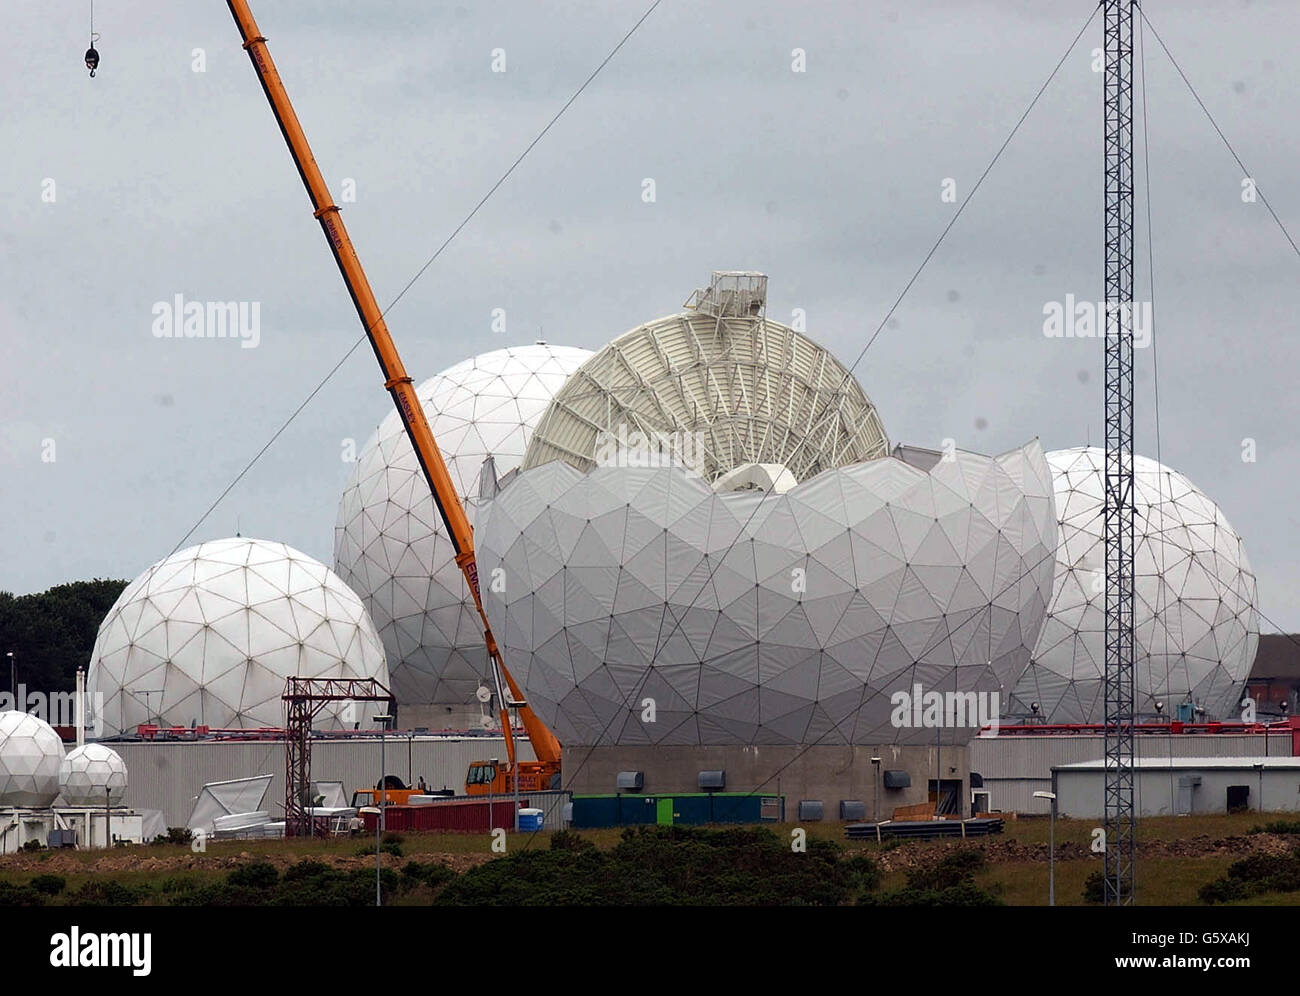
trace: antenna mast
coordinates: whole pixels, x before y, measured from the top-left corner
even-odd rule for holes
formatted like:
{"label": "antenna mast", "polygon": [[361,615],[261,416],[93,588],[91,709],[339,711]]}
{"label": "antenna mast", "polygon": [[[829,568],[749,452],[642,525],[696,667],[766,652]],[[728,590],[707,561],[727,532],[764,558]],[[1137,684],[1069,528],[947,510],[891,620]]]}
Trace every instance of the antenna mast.
{"label": "antenna mast", "polygon": [[1133,178],[1133,31],[1136,0],[1104,0],[1105,299],[1106,303],[1104,533],[1105,575],[1105,904],[1130,906],[1133,902],[1136,823],[1134,804],[1134,568],[1133,369],[1134,201]]}

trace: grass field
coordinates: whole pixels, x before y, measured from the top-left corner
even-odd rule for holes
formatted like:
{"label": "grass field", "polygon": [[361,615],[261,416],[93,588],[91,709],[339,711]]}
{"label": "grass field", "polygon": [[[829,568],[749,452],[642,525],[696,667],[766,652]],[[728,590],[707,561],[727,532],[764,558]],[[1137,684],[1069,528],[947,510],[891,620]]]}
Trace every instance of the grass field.
{"label": "grass field", "polygon": [[[298,861],[311,858],[347,872],[375,868],[375,857],[357,853],[374,839],[359,837],[330,840],[213,841],[199,854],[186,845],[157,845],[101,851],[41,852],[0,857],[0,882],[21,887],[37,875],[54,874],[66,879],[68,894],[88,883],[109,880],[158,892],[182,879],[202,885],[221,883],[234,868],[265,860],[282,871]],[[1141,905],[1198,905],[1200,887],[1224,875],[1230,865],[1249,853],[1286,854],[1300,847],[1300,835],[1250,834],[1251,829],[1287,814],[1248,814],[1153,818],[1139,824],[1138,900]],[[871,856],[882,869],[881,891],[904,888],[909,870],[935,864],[943,855],[964,847],[983,848],[989,864],[975,875],[975,884],[1010,905],[1045,905],[1048,897],[1048,819],[1031,818],[1008,822],[1004,833],[989,838],[884,844],[844,840],[842,826],[836,822],[804,825],[808,838],[837,841],[847,853]],[[400,842],[401,856],[381,854],[382,865],[397,872],[409,861],[446,864],[459,874],[498,858],[488,834],[404,833]],[[1095,822],[1061,819],[1056,822],[1056,900],[1059,905],[1084,905],[1083,888],[1089,874],[1101,867],[1101,858],[1090,851]],[[507,851],[550,850],[549,832],[508,839]],[[604,852],[613,849],[622,837],[618,828],[577,832]],[[1275,892],[1243,901],[1251,905],[1300,905],[1300,892]],[[398,899],[401,904],[427,903],[433,893],[417,890]],[[791,839],[795,824],[768,825],[782,840]]]}

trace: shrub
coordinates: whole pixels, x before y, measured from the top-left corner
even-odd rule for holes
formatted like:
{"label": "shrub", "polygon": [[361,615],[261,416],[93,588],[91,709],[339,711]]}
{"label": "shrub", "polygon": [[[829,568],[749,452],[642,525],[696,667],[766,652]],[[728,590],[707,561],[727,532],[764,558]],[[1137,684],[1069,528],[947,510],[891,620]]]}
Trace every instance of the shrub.
{"label": "shrub", "polygon": [[29,886],[44,895],[50,896],[60,894],[66,888],[66,880],[61,876],[49,874],[43,874],[30,879]]}
{"label": "shrub", "polygon": [[33,839],[26,842],[21,848],[22,851],[27,852],[35,852],[43,850],[45,845],[44,845],[38,840]]}
{"label": "shrub", "polygon": [[241,866],[230,872],[227,878],[227,884],[234,887],[244,887],[263,890],[275,888],[279,883],[279,874],[274,865],[264,861],[258,861]]}
{"label": "shrub", "polygon": [[1300,854],[1278,855],[1254,854],[1232,864],[1228,869],[1226,875],[1203,886],[1198,896],[1204,903],[1226,902],[1266,893],[1288,893],[1300,891]]}
{"label": "shrub", "polygon": [[810,838],[806,853],[794,853],[788,840],[766,827],[734,827],[711,829],[675,825],[625,827],[618,845],[608,852],[601,852],[575,834],[552,834],[550,850],[522,849],[469,870],[447,883],[434,902],[441,905],[558,905],[640,906],[663,905],[837,905],[851,901],[866,882],[875,881],[874,862],[844,858],[839,843]]}
{"label": "shrub", "polygon": [[952,851],[944,855],[938,863],[927,868],[915,869],[907,873],[907,884],[909,889],[941,891],[972,880],[974,875],[987,867],[987,857],[982,849],[973,848]]}
{"label": "shrub", "polygon": [[17,886],[7,882],[0,882],[0,907],[37,907],[45,905],[45,896],[39,891],[29,885]]}
{"label": "shrub", "polygon": [[282,881],[288,883],[309,879],[333,871],[330,867],[322,862],[312,859],[306,859],[295,863],[285,870]]}
{"label": "shrub", "polygon": [[877,862],[871,857],[865,854],[859,854],[847,859],[843,863],[844,867],[856,883],[856,888],[862,892],[869,892],[874,890],[880,885],[883,875]]}
{"label": "shrub", "polygon": [[1281,835],[1295,835],[1300,834],[1300,821],[1279,820],[1270,822],[1262,826],[1255,826],[1248,832],[1252,834],[1266,833]]}
{"label": "shrub", "polygon": [[859,899],[859,905],[890,907],[987,907],[1005,905],[1000,898],[979,888],[974,882],[969,880],[941,889],[915,889],[910,887],[877,896],[869,894]]}
{"label": "shrub", "polygon": [[112,879],[86,881],[76,892],[69,894],[70,904],[80,906],[95,906],[112,907],[135,906],[148,894],[148,890],[124,885]]}
{"label": "shrub", "polygon": [[452,869],[442,863],[422,863],[410,860],[402,869],[403,880],[409,885],[423,884],[432,888],[436,888],[455,878],[456,874]]}
{"label": "shrub", "polygon": [[1085,902],[1099,905],[1105,902],[1105,877],[1103,869],[1096,869],[1087,876],[1082,894]]}
{"label": "shrub", "polygon": [[551,835],[549,846],[550,850],[557,851],[565,851],[577,853],[593,852],[597,850],[595,843],[572,830],[560,830]]}

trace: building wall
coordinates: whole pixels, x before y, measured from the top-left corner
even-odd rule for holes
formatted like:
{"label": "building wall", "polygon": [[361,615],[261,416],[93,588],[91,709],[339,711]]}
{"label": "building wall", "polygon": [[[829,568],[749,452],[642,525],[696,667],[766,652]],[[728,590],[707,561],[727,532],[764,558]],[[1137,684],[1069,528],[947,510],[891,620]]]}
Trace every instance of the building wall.
{"label": "building wall", "polygon": [[[1192,798],[1192,813],[1226,813],[1227,788],[1231,785],[1249,786],[1249,810],[1265,812],[1300,812],[1300,771],[1293,768],[1265,770],[1261,773],[1247,765],[1239,769],[1210,768],[1138,771],[1135,781],[1135,806],[1140,816],[1176,815],[1179,776],[1193,775],[1201,777],[1201,785],[1194,788]],[[1104,811],[1104,772],[1099,769],[1079,771],[1061,770],[1057,773],[1059,815],[1084,819],[1102,818]]]}
{"label": "building wall", "polygon": [[[981,775],[993,809],[1007,812],[1046,813],[1049,807],[1045,800],[1033,798],[1033,791],[1051,791],[1051,767],[1102,759],[1104,754],[1104,738],[1099,735],[1060,736],[1056,735],[1022,736],[979,737],[970,742],[970,770]],[[1143,735],[1135,738],[1136,757],[1242,757],[1291,755],[1291,733],[1287,732],[1266,734],[1221,734]]]}
{"label": "building wall", "polygon": [[889,819],[894,808],[928,801],[928,783],[936,777],[936,761],[941,767],[942,779],[962,782],[960,797],[965,810],[969,808],[969,769],[966,746],[944,745],[937,756],[935,746],[820,746],[651,747],[647,746],[565,747],[563,766],[563,788],[576,794],[608,794],[616,791],[616,777],[619,771],[636,770],[644,772],[644,793],[699,792],[698,772],[719,769],[726,771],[726,791],[783,795],[787,800],[787,817],[793,819],[800,799],[822,800],[826,819],[838,819],[840,800],[864,801],[869,818],[873,815],[877,798],[876,773],[870,759],[875,755],[883,759],[879,770],[905,770],[911,777],[910,788],[878,791],[880,817]]}
{"label": "building wall", "polygon": [[[393,727],[407,730],[422,728],[431,733],[477,731],[482,730],[483,711],[477,703],[465,705],[417,704],[405,703],[397,706],[397,721]],[[490,716],[495,722],[498,717]]]}
{"label": "building wall", "polygon": [[[232,742],[218,741],[185,742],[125,742],[111,744],[127,764],[129,781],[123,804],[136,809],[162,809],[168,826],[184,826],[196,797],[205,783],[272,773],[273,777],[264,804],[274,819],[283,816],[285,749],[283,741]],[[466,771],[471,761],[507,757],[503,739],[491,737],[446,738],[411,738],[395,736],[385,740],[386,773],[417,781],[422,775],[431,788],[449,787],[463,794]],[[312,779],[343,781],[346,793],[374,786],[379,779],[381,745],[377,739],[312,741]],[[522,760],[535,758],[527,741],[518,741]]]}

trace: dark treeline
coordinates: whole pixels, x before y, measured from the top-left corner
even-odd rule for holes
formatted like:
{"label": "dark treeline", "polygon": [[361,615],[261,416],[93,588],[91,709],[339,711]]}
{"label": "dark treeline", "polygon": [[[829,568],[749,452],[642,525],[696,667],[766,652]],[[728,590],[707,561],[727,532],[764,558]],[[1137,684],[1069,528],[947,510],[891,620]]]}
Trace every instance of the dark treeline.
{"label": "dark treeline", "polygon": [[0,591],[0,689],[9,690],[10,680],[9,651],[15,654],[18,682],[29,690],[47,693],[73,690],[77,667],[88,667],[99,625],[127,584],[124,580],[97,579],[60,585],[43,592],[19,596]]}

